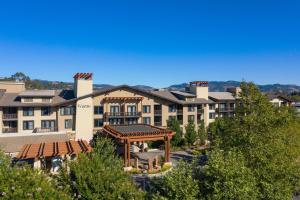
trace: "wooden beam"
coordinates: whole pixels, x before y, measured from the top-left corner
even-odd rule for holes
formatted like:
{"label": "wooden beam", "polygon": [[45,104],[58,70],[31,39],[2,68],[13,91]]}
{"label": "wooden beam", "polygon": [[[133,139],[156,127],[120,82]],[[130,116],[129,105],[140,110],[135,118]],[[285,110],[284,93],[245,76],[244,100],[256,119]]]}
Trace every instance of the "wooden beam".
{"label": "wooden beam", "polygon": [[127,148],[128,150],[127,145],[128,145],[126,140],[124,140],[124,164],[126,168],[127,166],[127,155],[128,157]]}
{"label": "wooden beam", "polygon": [[128,159],[127,164],[129,168],[130,166],[130,162],[131,164],[130,159],[130,140],[127,140],[127,161]]}

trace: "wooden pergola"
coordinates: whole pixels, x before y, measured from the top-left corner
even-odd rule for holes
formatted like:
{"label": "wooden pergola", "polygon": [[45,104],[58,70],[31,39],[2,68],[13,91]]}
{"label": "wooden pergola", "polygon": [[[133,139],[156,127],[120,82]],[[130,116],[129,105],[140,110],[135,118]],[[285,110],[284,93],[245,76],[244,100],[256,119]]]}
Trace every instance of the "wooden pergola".
{"label": "wooden pergola", "polygon": [[131,125],[108,125],[104,126],[103,131],[104,134],[107,134],[118,140],[122,143],[124,144],[124,163],[125,167],[129,167],[130,165],[130,147],[132,142],[158,141],[160,140],[165,142],[165,160],[166,162],[170,162],[170,141],[175,132],[166,129],[160,128],[154,126],[143,124],[133,124]]}

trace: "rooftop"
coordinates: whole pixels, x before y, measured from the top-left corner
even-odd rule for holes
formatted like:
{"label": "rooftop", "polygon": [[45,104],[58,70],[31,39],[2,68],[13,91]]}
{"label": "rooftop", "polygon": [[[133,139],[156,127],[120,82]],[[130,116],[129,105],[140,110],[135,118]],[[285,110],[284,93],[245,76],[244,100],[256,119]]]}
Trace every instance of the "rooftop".
{"label": "rooftop", "polygon": [[85,153],[93,151],[92,150],[91,146],[87,143],[87,141],[80,140],[78,141],[72,141],[56,142],[52,142],[33,144],[27,144],[23,146],[21,151],[17,156],[16,158],[21,159],[28,159],[44,157],[51,157],[67,155],[77,155],[81,153]]}
{"label": "rooftop", "polygon": [[235,100],[235,98],[232,93],[228,92],[209,92],[209,97],[210,97],[217,100]]}
{"label": "rooftop", "polygon": [[34,134],[23,136],[25,135],[19,136],[8,136],[10,135],[2,136],[0,138],[0,149],[1,149],[6,153],[15,153],[21,151],[23,145],[28,144],[33,144],[46,142],[63,141],[68,141],[69,139],[68,135],[64,133],[48,133],[46,134]]}
{"label": "rooftop", "polygon": [[27,91],[20,92],[18,96],[23,97],[54,97],[56,92],[55,90],[25,90]]}
{"label": "rooftop", "polygon": [[133,124],[131,125],[107,125],[104,127],[104,131],[107,132],[115,137],[120,138],[128,137],[147,136],[167,135],[169,134],[173,135],[173,132],[169,130],[160,128],[154,126],[143,124]]}

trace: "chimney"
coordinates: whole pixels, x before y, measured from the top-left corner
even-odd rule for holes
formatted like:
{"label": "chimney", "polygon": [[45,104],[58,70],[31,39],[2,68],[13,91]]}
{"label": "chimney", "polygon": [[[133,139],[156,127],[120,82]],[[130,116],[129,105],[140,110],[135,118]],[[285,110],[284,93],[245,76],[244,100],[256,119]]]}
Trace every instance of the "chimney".
{"label": "chimney", "polygon": [[[76,100],[76,106],[75,127],[76,132],[75,139],[77,140],[81,140],[81,139],[89,141],[92,140],[93,136],[93,121],[94,123],[93,114],[93,110],[94,108],[93,103],[93,99],[90,95],[86,97],[81,99]],[[81,97],[92,93],[93,92],[93,88],[92,73],[77,73],[74,77],[74,91],[76,98]]]}
{"label": "chimney", "polygon": [[198,97],[196,98],[202,98],[208,100],[208,82],[206,81],[193,81],[195,82],[190,82],[189,89],[188,87],[189,92],[193,93],[194,94]]}
{"label": "chimney", "polygon": [[93,82],[92,78],[93,74],[91,73],[76,73],[73,78],[74,78],[74,92],[76,97],[79,97],[90,94],[93,92]]}
{"label": "chimney", "polygon": [[227,92],[233,93],[232,94],[236,97],[240,96],[239,95],[242,91],[240,87],[229,87],[228,89],[227,87]]}

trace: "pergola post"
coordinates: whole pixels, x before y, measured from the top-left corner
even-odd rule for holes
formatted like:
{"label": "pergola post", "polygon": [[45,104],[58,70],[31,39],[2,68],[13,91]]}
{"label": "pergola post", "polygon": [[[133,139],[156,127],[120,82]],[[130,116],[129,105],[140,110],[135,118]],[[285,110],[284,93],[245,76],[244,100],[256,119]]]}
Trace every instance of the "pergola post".
{"label": "pergola post", "polygon": [[128,158],[127,164],[128,166],[126,167],[130,167],[131,163],[130,160],[131,162],[130,153],[130,148],[131,144],[130,146],[130,141],[131,140],[127,139],[127,160]]}
{"label": "pergola post", "polygon": [[170,138],[167,136],[166,135],[164,140],[165,144],[165,162],[170,162]]}
{"label": "pergola post", "polygon": [[127,167],[127,163],[128,159],[127,158],[128,154],[127,150],[128,152],[127,144],[128,146],[127,141],[128,140],[124,140],[124,163],[125,167]]}

